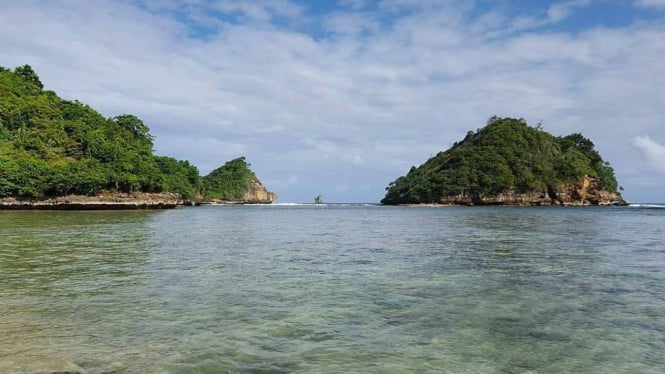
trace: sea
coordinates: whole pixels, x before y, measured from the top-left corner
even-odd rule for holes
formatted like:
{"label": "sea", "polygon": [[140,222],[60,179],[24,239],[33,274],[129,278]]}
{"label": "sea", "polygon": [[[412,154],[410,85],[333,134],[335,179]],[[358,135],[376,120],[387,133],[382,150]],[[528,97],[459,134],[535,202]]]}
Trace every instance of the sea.
{"label": "sea", "polygon": [[659,373],[665,370],[665,204],[646,204],[623,207],[393,207],[368,204],[280,204],[245,206],[208,206],[156,211],[0,211],[0,373]]}

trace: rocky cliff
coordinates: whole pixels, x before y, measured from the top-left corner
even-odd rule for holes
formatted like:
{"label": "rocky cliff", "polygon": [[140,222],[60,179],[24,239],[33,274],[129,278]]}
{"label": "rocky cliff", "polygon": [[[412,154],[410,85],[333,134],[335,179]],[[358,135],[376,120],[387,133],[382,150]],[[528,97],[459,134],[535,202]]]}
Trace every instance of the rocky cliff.
{"label": "rocky cliff", "polygon": [[112,210],[147,209],[171,209],[182,204],[181,195],[173,193],[104,193],[96,196],[71,195],[41,199],[25,199],[10,197],[0,199],[0,209],[15,210]]}
{"label": "rocky cliff", "polygon": [[277,199],[277,195],[273,192],[269,192],[263,184],[256,178],[251,180],[246,191],[243,195],[240,200],[244,203],[256,203],[269,204]]}
{"label": "rocky cliff", "polygon": [[240,198],[224,199],[211,199],[203,203],[214,204],[270,204],[276,200],[277,196],[275,193],[268,191],[266,187],[256,178],[251,178],[245,191]]}
{"label": "rocky cliff", "polygon": [[603,190],[600,186],[598,178],[588,176],[584,176],[579,183],[565,185],[556,190],[552,186],[526,193],[519,193],[515,191],[508,191],[492,195],[474,195],[464,194],[449,196],[444,196],[436,203],[446,205],[498,205],[521,206],[594,206],[627,205],[628,203],[619,193]]}

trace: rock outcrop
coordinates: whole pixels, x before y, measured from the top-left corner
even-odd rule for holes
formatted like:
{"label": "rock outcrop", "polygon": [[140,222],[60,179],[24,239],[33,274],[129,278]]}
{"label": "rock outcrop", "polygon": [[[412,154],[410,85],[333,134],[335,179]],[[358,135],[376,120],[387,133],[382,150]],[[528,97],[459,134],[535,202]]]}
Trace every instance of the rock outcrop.
{"label": "rock outcrop", "polygon": [[580,183],[576,184],[568,184],[557,190],[550,186],[539,191],[534,191],[526,193],[520,193],[512,191],[486,196],[472,196],[463,194],[459,195],[442,197],[438,203],[445,205],[498,205],[521,206],[598,206],[621,205],[628,205],[627,201],[623,199],[619,193],[601,189],[599,179],[591,176],[584,176]]}
{"label": "rock outcrop", "polygon": [[218,204],[269,204],[277,199],[277,195],[267,190],[258,179],[254,178],[249,182],[247,189],[240,198],[229,200],[215,199],[207,201],[195,200],[184,201],[179,194],[173,193],[105,193],[93,196],[71,195],[38,199],[25,199],[10,197],[0,198],[0,210],[122,210],[145,209],[170,209],[185,205]]}
{"label": "rock outcrop", "polygon": [[266,188],[257,178],[250,180],[247,190],[241,198],[240,200],[246,204],[260,203],[258,204],[269,204],[277,199],[277,195],[274,193],[267,190]]}
{"label": "rock outcrop", "polygon": [[0,199],[0,209],[13,210],[118,210],[141,209],[171,209],[183,203],[180,194],[170,193],[134,193],[130,194],[118,193],[107,193],[101,195],[93,196],[71,195],[58,197],[39,199],[24,199],[9,197]]}
{"label": "rock outcrop", "polygon": [[240,198],[234,199],[213,199],[203,202],[203,204],[270,204],[276,200],[277,196],[275,193],[268,191],[264,185],[256,178],[252,178],[249,182],[246,190]]}
{"label": "rock outcrop", "polygon": [[607,205],[627,205],[628,203],[618,192],[605,190],[600,187],[600,182],[598,178],[588,176],[584,176],[583,180],[579,184],[573,185],[567,185],[564,190],[560,192],[556,192],[555,199],[562,205],[579,205],[583,206],[596,205],[606,206]]}

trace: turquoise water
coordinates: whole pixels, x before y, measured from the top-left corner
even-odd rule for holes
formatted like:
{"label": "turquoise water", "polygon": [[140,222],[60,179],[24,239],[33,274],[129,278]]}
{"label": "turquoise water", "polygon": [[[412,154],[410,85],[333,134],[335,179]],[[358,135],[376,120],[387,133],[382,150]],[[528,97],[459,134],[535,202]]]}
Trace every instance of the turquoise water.
{"label": "turquoise water", "polygon": [[159,211],[115,212],[0,212],[0,373],[78,372],[83,373],[441,373],[665,373],[665,209],[621,208],[433,208],[363,206],[218,206]]}

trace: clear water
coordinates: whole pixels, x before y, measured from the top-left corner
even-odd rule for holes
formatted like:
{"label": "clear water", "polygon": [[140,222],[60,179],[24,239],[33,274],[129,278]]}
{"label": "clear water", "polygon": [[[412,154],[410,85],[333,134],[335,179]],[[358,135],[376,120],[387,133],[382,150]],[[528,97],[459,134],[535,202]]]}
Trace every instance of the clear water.
{"label": "clear water", "polygon": [[665,373],[665,209],[621,208],[425,208],[362,206],[224,206],[145,212],[0,212],[0,373],[47,373],[64,371],[86,373],[427,373]]}

